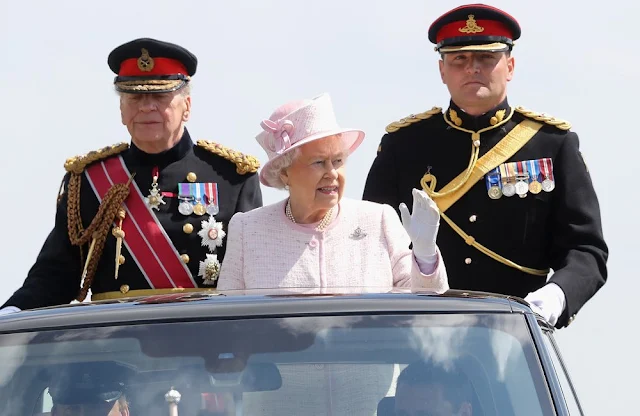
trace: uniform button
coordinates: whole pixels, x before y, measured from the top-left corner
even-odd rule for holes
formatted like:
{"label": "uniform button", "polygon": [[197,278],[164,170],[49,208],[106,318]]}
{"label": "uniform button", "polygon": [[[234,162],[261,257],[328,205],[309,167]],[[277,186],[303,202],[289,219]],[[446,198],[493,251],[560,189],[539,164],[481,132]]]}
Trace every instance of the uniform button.
{"label": "uniform button", "polygon": [[120,265],[124,264],[126,259],[125,258],[123,255],[119,255],[118,260],[118,264]]}
{"label": "uniform button", "polygon": [[313,248],[317,247],[317,240],[314,239],[310,241],[309,245],[312,249]]}
{"label": "uniform button", "polygon": [[123,285],[120,288],[121,293],[125,294],[130,290],[129,285],[125,285],[127,284]]}
{"label": "uniform button", "polygon": [[477,218],[477,216],[476,215],[472,215],[469,217],[469,221],[473,223],[474,222],[476,222]]}
{"label": "uniform button", "polygon": [[194,228],[192,224],[188,223],[183,225],[183,232],[186,234],[190,234],[192,233]]}
{"label": "uniform button", "polygon": [[197,177],[195,173],[193,172],[189,172],[187,175],[187,179],[188,181],[193,183],[194,182],[197,180]]}
{"label": "uniform button", "polygon": [[186,254],[182,254],[181,257],[182,261],[186,264],[188,263],[190,259],[188,255]]}
{"label": "uniform button", "polygon": [[471,258],[467,258],[466,257],[465,262],[467,265],[470,264],[471,264],[472,260]]}

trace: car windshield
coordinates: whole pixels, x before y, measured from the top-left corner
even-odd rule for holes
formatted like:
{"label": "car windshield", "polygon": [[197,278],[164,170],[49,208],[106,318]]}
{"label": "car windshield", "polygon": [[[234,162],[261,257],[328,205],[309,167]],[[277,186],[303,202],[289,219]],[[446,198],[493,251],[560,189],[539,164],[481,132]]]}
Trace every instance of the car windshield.
{"label": "car windshield", "polygon": [[[50,415],[55,402],[88,404],[94,398],[108,404],[102,410],[84,414],[110,414],[107,409],[115,399],[125,399],[131,416],[169,414],[169,406],[180,416],[229,415],[455,415],[462,403],[476,415],[555,415],[535,347],[523,314],[497,313],[461,314],[425,313],[421,314],[272,317],[203,319],[198,321],[127,324],[0,335],[0,415]],[[62,373],[74,365],[86,365],[86,372],[72,373],[67,383],[58,383]],[[97,367],[98,363],[117,363],[118,367]],[[462,383],[450,374],[463,375]],[[170,402],[179,394],[178,404]]]}

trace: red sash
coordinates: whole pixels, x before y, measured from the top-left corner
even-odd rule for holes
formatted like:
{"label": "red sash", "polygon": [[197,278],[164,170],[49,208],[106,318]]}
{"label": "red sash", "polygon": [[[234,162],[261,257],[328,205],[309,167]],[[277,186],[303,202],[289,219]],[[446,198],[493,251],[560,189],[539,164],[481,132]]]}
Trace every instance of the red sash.
{"label": "red sash", "polygon": [[[125,201],[126,216],[122,226],[125,236],[123,243],[149,284],[151,289],[184,288],[193,288],[197,286],[191,275],[190,271],[180,258],[179,254],[155,215],[145,202],[143,195],[135,182],[131,181],[129,195]],[[99,201],[102,202],[103,197],[114,184],[128,182],[130,174],[122,158],[118,156],[90,166],[85,173]]]}

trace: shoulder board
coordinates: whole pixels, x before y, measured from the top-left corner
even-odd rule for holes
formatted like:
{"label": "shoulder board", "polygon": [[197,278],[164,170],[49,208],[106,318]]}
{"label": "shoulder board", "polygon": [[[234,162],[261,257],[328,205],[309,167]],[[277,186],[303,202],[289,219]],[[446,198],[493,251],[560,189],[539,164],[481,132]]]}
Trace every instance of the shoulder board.
{"label": "shoulder board", "polygon": [[515,111],[528,118],[548,124],[554,126],[559,129],[565,131],[570,129],[571,125],[568,121],[560,119],[554,117],[544,113],[540,113],[529,110],[521,106],[516,106]]}
{"label": "shoulder board", "polygon": [[395,122],[389,124],[385,129],[388,133],[392,133],[397,131],[404,127],[408,126],[414,123],[431,118],[434,115],[439,114],[443,111],[441,107],[433,107],[433,108],[425,112],[417,114],[412,114]]}
{"label": "shoulder board", "polygon": [[64,166],[66,171],[78,174],[82,173],[87,166],[97,161],[103,160],[109,157],[119,154],[129,148],[129,144],[124,142],[105,147],[95,151],[91,151],[83,155],[71,157],[66,160]]}
{"label": "shoulder board", "polygon": [[198,140],[197,145],[212,153],[222,157],[236,164],[236,170],[240,175],[244,174],[257,172],[257,171],[260,166],[259,160],[253,156],[242,154],[244,153],[239,152],[215,142],[204,140]]}

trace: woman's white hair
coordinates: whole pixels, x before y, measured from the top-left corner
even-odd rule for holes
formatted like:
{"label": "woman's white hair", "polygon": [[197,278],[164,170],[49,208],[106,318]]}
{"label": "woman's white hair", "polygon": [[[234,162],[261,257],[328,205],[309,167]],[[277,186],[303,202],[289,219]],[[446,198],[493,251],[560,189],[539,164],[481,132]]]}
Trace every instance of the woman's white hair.
{"label": "woman's white hair", "polygon": [[267,182],[277,189],[285,189],[285,184],[282,180],[282,173],[291,166],[300,153],[300,148],[297,147],[274,160],[263,173]]}
{"label": "woman's white hair", "polygon": [[[291,166],[300,153],[300,147],[297,147],[292,150],[277,158],[265,169],[263,173],[266,180],[273,187],[277,189],[286,189],[286,186],[282,179],[282,173]],[[338,138],[342,138],[342,134],[336,134],[336,135],[324,137],[326,138],[333,137]]]}

